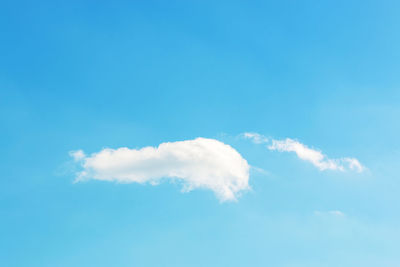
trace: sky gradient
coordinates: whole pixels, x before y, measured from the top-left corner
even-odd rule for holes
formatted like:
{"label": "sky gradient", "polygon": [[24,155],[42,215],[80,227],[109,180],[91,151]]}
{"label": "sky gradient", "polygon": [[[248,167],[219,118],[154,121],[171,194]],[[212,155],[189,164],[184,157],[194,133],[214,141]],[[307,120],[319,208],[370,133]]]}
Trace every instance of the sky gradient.
{"label": "sky gradient", "polygon": [[[400,141],[400,2],[396,1],[171,1],[4,1],[0,3],[0,142],[3,152],[0,156],[0,265],[10,267],[99,266],[172,266],[400,266],[399,246],[400,234]],[[110,169],[93,164],[98,153],[121,149],[143,159],[142,148],[153,151],[145,168],[129,155],[129,165],[115,165]],[[90,169],[92,176],[84,181],[76,182],[77,174]],[[218,193],[221,188],[230,188],[234,197],[223,198]],[[362,167],[351,167],[345,159],[356,159]],[[162,171],[152,160],[161,158],[166,167]],[[193,140],[208,140],[197,154],[198,142]],[[261,139],[245,138],[245,133],[258,134]],[[147,182],[137,183],[138,171]],[[85,156],[71,157],[77,151],[84,151]],[[159,150],[166,144],[172,145],[172,150]],[[208,161],[218,154],[222,155],[219,161]]]}

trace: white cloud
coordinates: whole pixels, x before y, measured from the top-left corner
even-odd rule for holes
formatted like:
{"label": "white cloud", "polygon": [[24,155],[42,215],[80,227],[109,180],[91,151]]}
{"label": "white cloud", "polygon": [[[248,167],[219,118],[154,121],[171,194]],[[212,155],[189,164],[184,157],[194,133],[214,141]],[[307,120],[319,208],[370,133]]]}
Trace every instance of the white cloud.
{"label": "white cloud", "polygon": [[74,160],[77,161],[84,159],[86,155],[85,154],[82,150],[77,150],[79,151],[72,151],[69,153],[71,157],[73,157]]}
{"label": "white cloud", "polygon": [[301,143],[292,139],[288,138],[284,140],[272,140],[272,144],[268,146],[268,149],[277,151],[282,152],[295,152],[298,157],[303,160],[311,162],[316,167],[321,170],[337,170],[341,171],[350,170],[354,170],[360,172],[364,170],[364,168],[358,160],[354,158],[348,158],[330,159],[326,156],[320,151],[312,149]]}
{"label": "white cloud", "polygon": [[246,132],[240,135],[244,138],[250,140],[256,144],[268,144],[267,149],[282,152],[295,152],[298,157],[303,160],[311,162],[315,166],[322,171],[325,170],[336,170],[340,171],[353,170],[359,172],[365,171],[365,167],[355,158],[349,158],[347,157],[335,159],[331,159],[318,150],[312,149],[301,143],[295,140],[289,138],[282,140],[269,139],[265,136],[258,133],[252,132]]}
{"label": "white cloud", "polygon": [[80,162],[83,170],[77,174],[76,182],[92,179],[125,183],[149,183],[155,185],[159,183],[162,178],[169,178],[181,180],[184,186],[183,191],[190,191],[197,188],[211,189],[221,201],[234,201],[241,191],[249,189],[248,181],[249,177],[249,166],[246,160],[232,147],[214,139],[198,138],[193,140],[163,143],[156,147],[146,147],[139,149],[120,148],[116,149],[104,149],[87,157],[82,150],[69,153],[75,160]]}
{"label": "white cloud", "polygon": [[245,139],[250,139],[253,143],[258,144],[268,143],[268,138],[260,134],[252,132],[246,132],[242,134]]}
{"label": "white cloud", "polygon": [[352,170],[357,170],[355,171],[361,172],[365,170],[365,168],[357,159],[353,158],[343,158],[342,160],[348,164],[348,168]]}

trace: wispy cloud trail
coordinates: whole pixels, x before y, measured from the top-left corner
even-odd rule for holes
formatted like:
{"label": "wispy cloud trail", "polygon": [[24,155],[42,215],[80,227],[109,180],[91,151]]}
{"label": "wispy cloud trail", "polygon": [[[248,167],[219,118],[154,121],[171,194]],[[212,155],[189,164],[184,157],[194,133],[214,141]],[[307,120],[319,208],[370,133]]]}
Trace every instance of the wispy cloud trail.
{"label": "wispy cloud trail", "polygon": [[288,138],[281,140],[269,139],[261,134],[255,133],[243,133],[244,138],[252,140],[255,144],[268,144],[267,148],[272,151],[285,152],[293,152],[302,160],[307,161],[311,163],[321,171],[328,170],[336,170],[340,171],[353,170],[358,172],[362,172],[365,168],[356,158],[344,157],[343,158],[331,159],[318,150],[310,148],[296,140]]}

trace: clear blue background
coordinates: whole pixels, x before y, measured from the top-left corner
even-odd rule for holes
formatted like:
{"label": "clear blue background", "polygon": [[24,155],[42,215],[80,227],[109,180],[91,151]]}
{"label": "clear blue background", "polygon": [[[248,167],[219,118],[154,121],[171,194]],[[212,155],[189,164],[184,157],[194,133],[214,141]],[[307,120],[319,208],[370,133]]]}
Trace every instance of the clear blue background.
{"label": "clear blue background", "polygon": [[[400,234],[400,142],[400,2],[383,0],[323,1],[35,1],[1,0],[0,5],[0,207],[0,266],[22,266],[121,266],[400,266],[399,246]],[[266,170],[268,175],[252,171],[250,179],[252,191],[245,193],[237,203],[219,203],[212,192],[199,190],[182,195],[179,184],[165,183],[159,186],[131,184],[125,185],[94,181],[73,185],[75,167],[68,155],[69,150],[83,149],[89,154],[104,148],[155,146],[163,142],[192,139],[199,136],[218,139],[236,148],[250,164]],[[246,131],[253,131],[277,138],[296,138],[307,145],[320,149],[330,157],[356,157],[369,169],[363,173],[322,172],[291,154],[280,154],[240,139],[237,135]],[[332,210],[342,211],[346,216],[333,216]]]}

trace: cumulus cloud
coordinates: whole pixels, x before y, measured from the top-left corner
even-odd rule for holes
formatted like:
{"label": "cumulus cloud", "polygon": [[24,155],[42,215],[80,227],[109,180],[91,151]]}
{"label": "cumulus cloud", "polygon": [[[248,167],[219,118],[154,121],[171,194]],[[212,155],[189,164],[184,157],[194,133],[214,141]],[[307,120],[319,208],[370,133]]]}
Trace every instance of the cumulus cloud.
{"label": "cumulus cloud", "polygon": [[157,184],[164,178],[183,181],[183,191],[190,191],[197,188],[211,189],[221,201],[234,201],[241,191],[249,189],[249,166],[246,160],[232,147],[214,139],[198,138],[193,140],[161,143],[158,147],[146,147],[139,149],[131,149],[124,147],[116,149],[107,148],[88,156],[81,150],[70,152],[75,161],[81,164],[82,170],[77,174],[76,182],[93,179],[107,181],[113,181],[123,183],[144,183]]}
{"label": "cumulus cloud", "polygon": [[358,160],[354,158],[348,158],[330,159],[320,151],[312,149],[301,143],[292,139],[288,138],[284,140],[272,140],[272,144],[268,146],[268,149],[277,151],[282,152],[294,152],[301,159],[307,161],[311,163],[319,169],[323,171],[324,170],[337,170],[341,171],[350,170],[354,170],[358,172],[362,172],[364,168]]}

